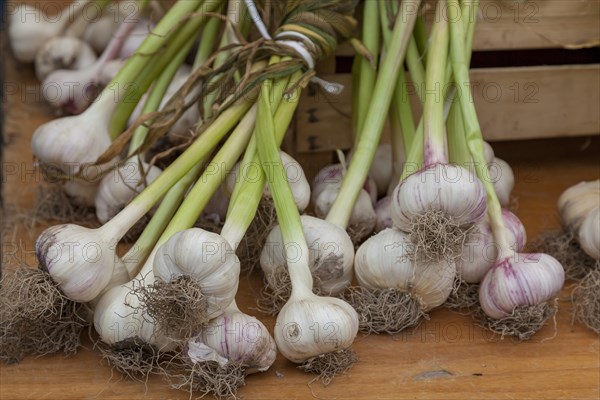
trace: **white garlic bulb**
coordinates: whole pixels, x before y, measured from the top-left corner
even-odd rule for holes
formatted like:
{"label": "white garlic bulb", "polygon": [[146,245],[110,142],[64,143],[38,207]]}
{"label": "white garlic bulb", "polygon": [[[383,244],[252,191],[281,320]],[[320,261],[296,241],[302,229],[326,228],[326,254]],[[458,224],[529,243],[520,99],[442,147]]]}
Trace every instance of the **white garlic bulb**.
{"label": "white garlic bulb", "polygon": [[[355,242],[359,242],[374,231],[377,220],[377,216],[374,209],[371,197],[363,188],[359,194],[352,211],[348,225],[348,229],[352,234],[352,238]],[[321,218],[326,218],[336,199],[340,191],[341,183],[330,184],[321,191],[314,204],[315,214]]]}
{"label": "white garlic bulb", "polygon": [[[88,165],[93,163],[107,150],[112,142],[108,133],[108,123],[115,105],[107,95],[104,99],[100,99],[80,115],[64,117],[50,121],[37,128],[32,137],[32,152],[40,164],[56,169],[64,173],[69,181],[65,188],[67,193],[88,205],[94,205],[95,194],[90,186],[96,186],[105,167]],[[80,173],[83,179],[92,183],[88,183],[72,177]]]}
{"label": "white garlic bulb", "polygon": [[390,144],[380,144],[376,151],[371,168],[369,172],[369,177],[371,177],[377,188],[377,195],[381,196],[386,194],[389,185],[392,177],[392,148]]}
{"label": "white garlic bulb", "polygon": [[552,299],[557,296],[564,284],[564,270],[560,263],[552,257],[546,254],[531,254],[519,253],[505,258],[496,263],[485,276],[480,286],[479,295],[480,304],[484,312],[490,317],[496,319],[501,319],[511,314],[515,308],[525,306],[534,306]]}
{"label": "white garlic bulb", "polygon": [[297,363],[301,363],[311,358],[319,355],[349,348],[352,344],[357,334],[359,325],[357,313],[349,304],[337,298],[327,297],[320,297],[309,293],[308,295],[297,298],[293,296],[284,306],[278,315],[274,334],[278,349],[288,360]]}
{"label": "white garlic bulb", "polygon": [[95,203],[95,199],[98,191],[98,184],[96,179],[90,182],[83,180],[75,179],[66,181],[62,186],[62,189],[72,203],[82,207],[94,207]]}
{"label": "white garlic bulb", "polygon": [[391,196],[386,196],[378,201],[375,207],[376,217],[377,217],[375,229],[375,233],[379,232],[387,228],[391,228],[393,224],[391,214]]}
{"label": "white garlic bulb", "polygon": [[[335,185],[340,186],[345,172],[343,165],[338,163],[326,166],[319,171],[313,181],[311,197],[312,204],[315,204],[322,191]],[[364,184],[363,189],[369,196],[373,206],[377,203],[378,189],[374,180],[369,175]]]}
{"label": "white garlic bulb", "polygon": [[[246,373],[261,372],[265,371],[274,363],[276,356],[276,344],[264,324],[256,318],[241,312],[233,302],[223,314],[209,321],[203,328],[199,336],[202,342],[211,348],[215,349],[219,355],[230,361],[243,365]],[[196,362],[199,359],[196,354]]]}
{"label": "white garlic bulb", "polygon": [[35,69],[36,75],[39,81],[43,81],[52,72],[60,69],[69,70],[76,70],[88,68],[94,64],[97,60],[97,56],[89,45],[83,41],[77,38],[66,36],[61,37],[55,37],[49,40],[41,47],[36,56],[35,61]]}
{"label": "white garlic bulb", "polygon": [[584,219],[579,229],[578,238],[581,247],[591,258],[598,260],[600,259],[600,207],[597,207],[589,213]]}
{"label": "white garlic bulb", "polygon": [[460,225],[474,223],[484,217],[487,209],[487,201],[484,187],[474,174],[459,166],[450,164],[435,164],[409,176],[398,185],[394,192],[392,199],[392,217],[395,227],[405,231],[409,231],[414,218],[428,211],[440,211]]}
{"label": "white garlic bulb", "polygon": [[[308,207],[311,196],[310,186],[305,176],[303,168],[295,159],[284,152],[280,151],[280,155],[287,179],[290,185],[296,206],[301,213]],[[241,163],[237,163],[231,172],[227,176],[225,184],[227,191],[229,195],[233,194],[236,183],[242,180],[246,180],[252,182],[257,180],[260,176],[261,171],[259,165],[251,163],[244,167],[244,170],[240,171]],[[267,182],[263,194],[263,198],[271,198],[271,193]]]}
{"label": "white garlic bulb", "polygon": [[[176,347],[175,343],[158,330],[154,320],[144,312],[136,312],[142,308],[139,297],[133,293],[138,284],[135,279],[125,284],[111,288],[100,297],[94,309],[94,327],[102,341],[109,345],[114,345],[129,339],[135,338],[157,347],[162,351],[172,350]],[[144,285],[150,285],[155,281],[151,270],[144,275]]]}
{"label": "white garlic bulb", "polygon": [[515,184],[515,177],[512,169],[506,161],[498,158],[494,158],[493,161],[488,164],[488,168],[490,177],[493,181],[493,184],[499,201],[502,207],[508,207],[510,200],[510,196]]}
{"label": "white garlic bulb", "polygon": [[[467,242],[464,244],[462,256],[456,262],[457,271],[463,281],[470,283],[477,283],[481,281],[489,269],[497,262],[499,248],[494,238],[489,220],[487,217],[476,223],[473,231],[469,234]],[[513,252],[520,252],[524,247],[526,243],[526,234],[524,226],[521,222],[514,214],[503,208],[502,216],[506,231],[508,242]]]}
{"label": "white garlic bulb", "polygon": [[492,147],[487,141],[483,141],[484,157],[486,161],[488,164],[494,161],[495,157],[495,155],[494,151]]}
{"label": "white garlic bulb", "polygon": [[410,293],[419,301],[422,309],[426,311],[443,304],[451,293],[456,273],[455,265],[444,260],[435,263],[421,264],[413,261],[409,256],[412,246],[407,234],[397,229],[386,229],[371,237],[360,246],[356,253],[354,266],[356,278],[360,286],[373,290],[393,288]]}
{"label": "white garlic bulb", "polygon": [[558,200],[557,206],[562,223],[565,228],[577,231],[581,225],[585,217],[594,209],[600,206],[600,180],[581,182],[569,188],[562,193]]}
{"label": "white garlic bulb", "polygon": [[155,166],[139,160],[135,157],[126,160],[126,162],[104,176],[99,185],[95,199],[96,216],[101,223],[107,222],[130,202],[134,197],[159,176],[162,170]]}
{"label": "white garlic bulb", "polygon": [[153,269],[155,279],[167,283],[171,282],[181,276],[187,276],[194,280],[200,288],[208,303],[207,318],[214,318],[223,313],[225,309],[233,300],[237,291],[239,279],[240,262],[229,242],[220,235],[197,228],[192,228],[176,233],[159,248],[154,257]]}
{"label": "white garlic bulb", "polygon": [[107,46],[111,39],[114,33],[118,28],[124,17],[117,12],[115,12],[113,7],[107,11],[110,13],[104,15],[88,24],[82,36],[82,39],[89,44],[96,53],[101,54]]}
{"label": "white garlic bulb", "polygon": [[56,17],[48,17],[37,7],[27,4],[20,4],[15,6],[10,16],[10,21],[8,29],[8,33],[12,50],[17,60],[28,63],[33,62],[40,48],[50,39],[60,34],[72,13],[65,12]]}
{"label": "white garlic bulb", "polygon": [[87,302],[97,297],[110,281],[118,258],[115,251],[116,243],[111,232],[102,228],[90,229],[71,224],[64,224],[50,227],[43,232],[37,239],[35,245],[37,258],[42,266],[47,269],[50,275],[67,297],[76,302]]}
{"label": "white garlic bulb", "polygon": [[[338,294],[350,285],[352,278],[352,266],[354,254],[353,244],[345,230],[324,220],[310,216],[304,215],[301,218],[304,233],[309,249],[309,267],[322,292],[334,295]],[[260,265],[267,278],[280,268],[287,268],[285,248],[279,224],[269,233],[260,256]]]}
{"label": "white garlic bulb", "polygon": [[105,63],[103,67],[99,72],[98,77],[97,77],[99,85],[103,87],[108,85],[115,77],[120,70],[125,64],[127,60],[123,59],[114,59]]}

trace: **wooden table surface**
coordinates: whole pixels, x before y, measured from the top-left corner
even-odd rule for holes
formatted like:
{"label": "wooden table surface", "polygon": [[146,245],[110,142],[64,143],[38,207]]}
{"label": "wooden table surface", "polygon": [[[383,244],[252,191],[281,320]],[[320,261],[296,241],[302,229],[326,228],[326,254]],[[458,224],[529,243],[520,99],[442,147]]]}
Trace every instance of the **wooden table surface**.
{"label": "wooden table surface", "polygon": [[[501,340],[478,327],[470,318],[442,309],[433,311],[430,319],[413,331],[394,337],[386,335],[359,336],[353,347],[361,360],[345,375],[339,377],[327,388],[318,383],[308,384],[313,379],[280,356],[269,371],[248,377],[246,386],[238,392],[245,399],[365,399],[598,399],[600,395],[600,343],[597,335],[581,326],[571,324],[569,289],[561,293],[560,308],[556,318],[556,333],[552,323],[544,327],[530,342],[519,343],[509,339]],[[558,227],[555,207],[556,199],[563,190],[576,182],[600,178],[600,165],[596,158],[600,151],[600,139],[596,137],[494,144],[497,154],[512,163],[517,179],[514,195],[518,198],[518,212],[531,239],[544,230]],[[112,373],[96,352],[89,350],[90,342],[85,338],[84,347],[77,355],[67,358],[61,355],[27,358],[17,365],[0,366],[0,399],[188,399],[188,394],[167,389],[160,377],[153,377],[145,384],[126,381]],[[3,177],[4,206],[27,207],[31,205],[40,175],[33,172],[29,141],[34,128],[53,117],[42,101],[31,67],[18,65],[9,59],[6,66]],[[238,301],[244,311],[257,315],[271,329],[275,321],[252,310],[261,280],[255,276],[242,281]],[[35,233],[20,232],[17,236],[2,238],[5,244],[18,244],[20,258],[32,265],[36,264],[32,251]]]}

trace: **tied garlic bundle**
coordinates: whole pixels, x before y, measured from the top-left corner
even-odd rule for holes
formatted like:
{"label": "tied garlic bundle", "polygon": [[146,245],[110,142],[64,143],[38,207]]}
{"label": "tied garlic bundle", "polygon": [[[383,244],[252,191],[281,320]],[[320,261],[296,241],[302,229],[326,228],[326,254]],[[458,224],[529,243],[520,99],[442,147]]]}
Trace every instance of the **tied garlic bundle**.
{"label": "tied garlic bundle", "polygon": [[[272,83],[268,81],[262,85],[259,101],[257,128],[257,149],[274,201],[285,249],[285,257],[292,288],[291,296],[279,313],[275,333],[275,341],[280,352],[290,361],[302,364],[301,368],[309,372],[317,373],[326,385],[338,373],[346,371],[355,361],[353,354],[349,349],[358,331],[358,317],[350,305],[340,299],[315,295],[312,291],[313,284],[309,260],[309,251],[299,214],[294,201],[293,193],[287,180],[275,137],[275,125],[272,117],[270,92]],[[325,333],[332,327],[335,331],[333,335]],[[308,334],[316,329],[318,335]]]}
{"label": "tied garlic bundle", "polygon": [[[396,333],[417,323],[430,310],[444,303],[452,291],[456,275],[456,260],[462,256],[464,240],[472,226],[482,219],[487,208],[483,185],[472,173],[457,165],[448,163],[443,106],[428,90],[425,98],[423,119],[418,129],[395,129],[394,132],[405,132],[401,138],[392,139],[405,145],[407,157],[402,176],[390,199],[392,227],[381,231],[360,246],[355,261],[355,270],[359,287],[349,291],[345,296],[361,315],[361,329],[367,332],[381,332]],[[417,81],[425,82],[427,87],[436,87],[447,78],[444,69],[448,47],[448,26],[441,14],[445,8],[444,2],[438,2],[437,17],[432,31],[425,79],[418,68],[414,70]],[[401,91],[393,94],[394,113],[410,115],[410,107],[402,101]],[[419,55],[410,50],[412,40],[407,36],[408,64],[414,67]],[[396,74],[400,90],[406,85],[403,71],[399,70]],[[383,22],[389,17],[387,7],[379,7]],[[389,43],[389,33],[383,24],[384,42]],[[425,167],[415,172],[413,167],[424,163]],[[384,78],[382,71],[381,80],[389,87],[389,79]]]}
{"label": "tied garlic bundle", "polygon": [[[462,95],[459,103],[462,113],[466,143],[475,166],[477,174],[486,190],[488,203],[488,214],[494,238],[498,249],[497,260],[482,280],[479,290],[479,302],[483,312],[479,314],[485,326],[501,335],[513,335],[522,340],[528,339],[542,327],[547,319],[554,315],[556,309],[549,302],[557,296],[564,284],[564,269],[557,260],[546,254],[530,254],[514,252],[511,246],[505,221],[503,217],[499,197],[492,182],[486,178],[487,164],[485,157],[484,144],[474,104]],[[469,57],[464,42],[465,33],[462,16],[465,11],[461,10],[458,0],[449,0],[448,4],[455,14],[450,18],[452,71],[455,81],[461,90],[468,90],[469,80],[468,66],[465,62]]]}

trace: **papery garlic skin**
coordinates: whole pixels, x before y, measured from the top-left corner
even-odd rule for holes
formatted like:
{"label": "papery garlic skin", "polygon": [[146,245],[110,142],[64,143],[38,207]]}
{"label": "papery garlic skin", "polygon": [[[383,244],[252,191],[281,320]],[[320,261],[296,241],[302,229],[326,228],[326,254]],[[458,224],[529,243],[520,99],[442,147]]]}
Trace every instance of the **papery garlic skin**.
{"label": "papery garlic skin", "polygon": [[359,325],[357,313],[349,304],[337,298],[327,297],[320,297],[312,294],[297,299],[293,296],[283,307],[278,316],[274,334],[278,349],[287,359],[295,363],[301,363],[313,357],[323,354],[350,348],[357,334]]}
{"label": "papery garlic skin", "polygon": [[[371,197],[363,188],[359,194],[352,211],[348,224],[348,229],[356,233],[357,236],[353,237],[354,241],[359,241],[374,231],[377,220],[377,216],[374,209]],[[321,191],[314,204],[314,210],[316,215],[321,218],[326,218],[338,196],[341,186],[340,182],[337,184],[330,184]]]}
{"label": "papery garlic skin", "polygon": [[393,194],[392,201],[392,217],[394,226],[404,231],[410,231],[413,219],[418,216],[428,211],[441,211],[447,216],[460,225],[470,224],[478,221],[485,215],[487,208],[486,194],[482,183],[471,173],[460,166],[448,164],[435,164],[409,176],[398,185]]}
{"label": "papery garlic skin", "polygon": [[591,257],[596,260],[600,260],[600,207],[597,207],[588,214],[584,219],[579,229],[578,237],[581,248]]}
{"label": "papery garlic skin", "polygon": [[135,158],[130,158],[127,162],[106,174],[100,182],[95,200],[96,216],[101,223],[106,223],[121,210],[139,193],[148,185],[150,184],[161,174],[162,170],[154,165],[150,166],[147,162],[139,161]]}
{"label": "papery garlic skin", "polygon": [[311,200],[314,205],[321,192],[331,185],[341,183],[343,176],[343,168],[341,164],[333,164],[325,167],[320,170],[315,177],[313,181],[311,196]]}
{"label": "papery garlic skin", "polygon": [[375,229],[375,233],[379,232],[387,228],[391,228],[393,224],[391,213],[391,196],[386,196],[379,200],[375,207],[376,218],[377,217]]}
{"label": "papery garlic skin", "polygon": [[[462,256],[456,262],[457,271],[461,279],[468,283],[479,283],[498,260],[498,252],[499,248],[495,240],[488,217],[476,223],[464,246]],[[514,214],[503,208],[502,216],[506,231],[508,242],[512,251],[516,253],[521,251],[524,247],[526,243],[526,234],[524,226]]]}
{"label": "papery garlic skin", "polygon": [[494,151],[492,147],[487,141],[483,141],[484,155],[485,160],[488,164],[494,161],[495,157],[495,155]]}
{"label": "papery garlic skin", "polygon": [[46,42],[40,49],[36,55],[35,62],[35,69],[36,75],[39,81],[43,81],[53,71],[62,69],[67,70],[75,70],[84,69],[90,67],[97,61],[97,57],[92,48],[86,42],[74,37],[64,36],[62,37],[55,37]]}
{"label": "papery garlic skin", "polygon": [[510,202],[510,197],[515,184],[515,177],[512,169],[506,161],[495,157],[492,162],[488,164],[488,169],[490,173],[496,193],[502,207],[508,207]]}
{"label": "papery garlic skin", "polygon": [[114,10],[114,7],[110,7],[109,13],[88,24],[81,38],[90,45],[96,53],[101,54],[108,45],[114,34],[123,20],[123,15],[119,14],[118,11]]}
{"label": "papery garlic skin", "polygon": [[98,190],[97,180],[90,182],[78,179],[65,181],[62,186],[62,190],[69,197],[69,201],[78,206],[83,207],[95,207],[95,201]]}
{"label": "papery garlic skin", "polygon": [[[313,275],[316,279],[322,292],[332,295],[338,294],[350,285],[352,278],[352,269],[354,250],[352,242],[345,230],[324,220],[310,216],[302,215],[301,219],[303,230],[309,250],[309,266]],[[284,246],[280,228],[278,224],[269,234],[260,256],[260,265],[267,278],[280,268],[287,268]]]}
{"label": "papery garlic skin", "polygon": [[593,181],[584,181],[572,186],[563,192],[559,198],[557,203],[558,209],[562,224],[566,228],[577,232],[584,219],[591,211],[600,206],[600,179]]}
{"label": "papery garlic skin", "polygon": [[[302,167],[293,157],[282,151],[279,152],[284,167],[287,179],[290,185],[296,206],[300,212],[304,211],[309,205],[311,197],[311,191],[310,186],[306,178]],[[259,165],[250,164],[245,167],[244,170],[240,171],[241,163],[237,163],[231,172],[227,175],[225,183],[226,191],[230,196],[233,194],[236,183],[243,179],[254,183],[259,177],[261,172]],[[271,198],[271,193],[267,182],[263,192],[263,198]]]}
{"label": "papery garlic skin", "polygon": [[444,260],[426,265],[413,262],[409,256],[412,246],[408,235],[397,229],[386,229],[371,237],[360,246],[356,253],[354,266],[356,279],[361,287],[373,290],[393,288],[412,294],[420,303],[423,310],[427,311],[444,303],[452,291],[456,272],[455,265]]}
{"label": "papery garlic skin", "polygon": [[392,164],[392,148],[390,144],[380,144],[377,149],[373,161],[373,163],[369,172],[369,177],[372,178],[377,188],[377,195],[381,196],[385,195],[389,186],[392,176],[393,171]]}
{"label": "papery garlic skin", "polygon": [[484,312],[490,317],[496,319],[501,319],[511,314],[515,308],[525,306],[534,306],[554,298],[558,295],[564,284],[564,270],[561,264],[554,258],[546,254],[531,254],[520,253],[504,258],[496,263],[485,276],[480,286],[479,295],[480,304]]}
{"label": "papery garlic skin", "polygon": [[225,309],[233,300],[237,291],[239,280],[240,262],[229,242],[220,235],[197,228],[191,228],[175,234],[158,249],[154,257],[153,269],[156,280],[168,283],[182,276],[187,276],[194,280],[207,300],[208,306],[206,313],[208,319],[214,318],[223,313]]}
{"label": "papery garlic skin", "polygon": [[200,335],[202,342],[217,351],[219,355],[230,361],[243,365],[246,373],[261,372],[268,370],[275,360],[276,356],[276,345],[265,325],[256,318],[241,312],[237,307],[229,307],[223,314],[211,320],[204,326]]}
{"label": "papery garlic skin", "polygon": [[35,244],[36,254],[41,266],[47,269],[50,275],[67,297],[76,302],[87,302],[97,297],[110,281],[118,258],[115,251],[116,246],[115,239],[110,235],[103,232],[102,228],[90,229],[72,224],[65,224],[49,227],[37,239]]}
{"label": "papery garlic skin", "polygon": [[63,28],[66,18],[59,19],[45,16],[42,11],[38,8],[28,4],[20,4],[15,6],[10,15],[10,22],[8,28],[8,33],[12,50],[15,57],[18,61],[28,63],[33,62],[39,50],[45,42],[59,34]]}

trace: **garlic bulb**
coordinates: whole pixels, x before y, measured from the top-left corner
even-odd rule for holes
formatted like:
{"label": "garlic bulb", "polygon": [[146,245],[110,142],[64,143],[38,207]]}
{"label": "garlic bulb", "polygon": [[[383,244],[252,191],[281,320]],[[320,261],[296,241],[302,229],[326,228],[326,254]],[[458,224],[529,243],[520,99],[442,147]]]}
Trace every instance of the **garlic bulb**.
{"label": "garlic bulb", "polygon": [[356,278],[360,286],[373,290],[392,288],[407,292],[419,301],[421,308],[426,311],[443,304],[451,293],[456,273],[455,265],[444,260],[435,263],[421,264],[413,261],[409,255],[412,245],[407,234],[397,229],[386,229],[371,237],[361,245],[356,253],[354,266]]}
{"label": "garlic bulb", "polygon": [[591,257],[596,260],[600,260],[600,207],[597,207],[585,217],[579,229],[578,237],[581,248]]}
{"label": "garlic bulb", "polygon": [[396,187],[392,199],[392,217],[394,226],[404,231],[409,232],[414,218],[428,211],[440,211],[459,225],[474,223],[483,218],[487,209],[486,195],[482,183],[471,173],[460,166],[448,164],[434,164],[409,176]]}
{"label": "garlic bulb", "polygon": [[52,72],[60,69],[69,70],[78,70],[87,68],[93,65],[97,60],[97,56],[89,45],[83,41],[77,38],[66,36],[61,37],[55,37],[46,42],[40,49],[37,54],[35,60],[35,69],[36,75],[39,81],[43,81]]}
{"label": "garlic bulb", "polygon": [[594,209],[600,206],[600,179],[595,181],[581,182],[569,188],[562,193],[558,200],[558,209],[561,220],[564,227],[573,231],[577,231],[583,222],[584,218]]}
{"label": "garlic bulb", "polygon": [[[148,314],[137,312],[141,307],[140,298],[133,293],[138,283],[135,279],[125,284],[114,287],[102,295],[95,306],[93,318],[94,322],[94,327],[102,341],[109,345],[114,345],[134,338],[153,345],[163,351],[173,350],[176,346],[174,342],[161,333],[157,328],[155,321]],[[151,284],[154,279],[151,271],[144,275],[144,284]]]}
{"label": "garlic bulb", "polygon": [[[305,176],[302,166],[293,158],[283,151],[279,151],[280,155],[286,175],[291,188],[295,203],[299,211],[303,211],[308,207],[311,196],[310,186]],[[255,181],[259,177],[260,169],[259,165],[249,164],[240,172],[241,163],[237,163],[231,172],[227,175],[226,182],[226,191],[231,195],[237,182],[244,180]],[[263,193],[263,198],[271,198],[271,193],[267,183]]]}
{"label": "garlic bulb", "polygon": [[207,302],[206,319],[214,318],[223,313],[225,309],[234,299],[238,286],[240,267],[240,262],[229,242],[220,235],[197,228],[192,228],[175,234],[166,242],[160,246],[154,257],[153,271],[156,280],[169,283],[181,276],[186,276],[192,279],[199,287]]}
{"label": "garlic bulb", "polygon": [[[32,137],[32,153],[37,159],[39,163],[59,170],[66,175],[69,180],[69,184],[66,188],[73,195],[83,200],[90,206],[95,205],[89,189],[90,185],[72,178],[79,173],[88,181],[98,180],[102,173],[102,166],[89,166],[84,168],[84,165],[94,163],[110,145],[111,141],[108,131],[108,122],[115,106],[108,94],[83,113],[77,116],[64,117],[50,121],[37,128]],[[91,196],[85,194],[86,189]],[[90,199],[92,203],[87,203]]]}
{"label": "garlic bulb", "polygon": [[108,85],[115,77],[119,71],[125,64],[127,60],[123,59],[115,59],[108,61],[100,71],[98,77],[98,84],[103,87]]}
{"label": "garlic bulb", "polygon": [[109,220],[128,204],[134,197],[159,176],[162,170],[155,166],[139,160],[135,157],[128,160],[122,165],[105,175],[100,182],[95,199],[96,216],[101,223],[105,223]]}
{"label": "garlic bulb", "polygon": [[222,184],[217,190],[210,200],[207,204],[202,213],[201,219],[211,221],[218,223],[220,222],[224,222],[226,217],[229,205],[229,198],[226,187]]}
{"label": "garlic bulb", "polygon": [[377,149],[373,163],[369,172],[369,177],[371,177],[376,185],[377,189],[377,195],[381,196],[386,194],[389,185],[392,177],[392,149],[390,144],[380,144]]}
{"label": "garlic bulb", "polygon": [[492,162],[488,164],[489,173],[493,182],[496,193],[502,207],[508,207],[510,200],[510,196],[515,184],[515,177],[511,167],[506,161],[495,157]]}
{"label": "garlic bulb", "polygon": [[10,21],[8,31],[11,47],[15,56],[18,61],[29,63],[34,61],[39,49],[50,39],[59,35],[65,26],[72,14],[66,12],[61,14],[57,17],[47,17],[41,10],[34,6],[27,4],[20,4],[15,6],[10,16]]}
{"label": "garlic bulb", "polygon": [[[246,367],[245,372],[249,373],[266,371],[274,363],[276,356],[276,344],[264,324],[257,319],[240,311],[235,302],[227,308],[223,314],[209,321],[203,328],[198,338],[209,347],[216,350],[219,355],[229,361],[233,361]],[[195,361],[199,361],[198,352],[196,352]]]}
{"label": "garlic bulb", "polygon": [[[190,138],[193,134],[194,129],[200,118],[199,108],[195,105],[191,105],[170,128],[168,135],[170,139],[179,140],[185,140]],[[185,83],[189,77],[192,71],[190,66],[183,64],[178,70],[170,84],[161,102],[159,109],[163,109],[170,100]],[[147,98],[147,92],[141,99],[129,118],[128,123],[130,127],[137,119],[140,115]],[[189,97],[193,96],[194,92],[187,96]]]}
{"label": "garlic bulb", "polygon": [[[324,220],[310,216],[304,215],[301,218],[304,233],[309,249],[309,266],[313,276],[321,291],[328,294],[335,295],[341,292],[350,285],[352,278],[352,267],[354,252],[353,244],[345,230]],[[279,224],[269,233],[260,256],[260,265],[268,280],[279,268],[286,268],[286,259],[285,248]]]}
{"label": "garlic bulb", "polygon": [[[498,260],[498,254],[499,248],[495,241],[490,224],[489,219],[485,218],[475,224],[473,232],[469,234],[468,239],[464,246],[462,257],[456,261],[456,265],[457,271],[463,281],[470,283],[477,283],[481,281],[485,275]],[[525,229],[521,222],[514,214],[503,208],[502,216],[507,233],[508,242],[511,249],[515,252],[520,252],[524,247],[526,243],[526,236]]]}
{"label": "garlic bulb", "polygon": [[274,334],[278,349],[288,360],[297,363],[301,363],[313,357],[349,348],[352,344],[358,332],[358,316],[355,310],[347,303],[337,298],[327,297],[320,297],[310,293],[300,298],[293,296],[284,306],[278,316]]}
{"label": "garlic bulb", "polygon": [[95,200],[98,190],[97,179],[90,182],[77,179],[75,180],[67,180],[62,186],[62,190],[68,197],[70,202],[75,205],[82,207],[93,207],[95,204]]}
{"label": "garlic bulb", "polygon": [[496,319],[501,319],[511,314],[515,308],[525,306],[534,306],[556,297],[562,288],[564,281],[564,270],[560,263],[552,257],[546,254],[531,254],[519,253],[505,258],[496,263],[485,276],[480,286],[479,299],[483,311],[490,317]]}
{"label": "garlic bulb", "polygon": [[375,233],[379,232],[387,228],[391,228],[393,224],[391,214],[391,196],[386,196],[378,201],[375,207],[376,216],[377,220],[376,219]]}
{"label": "garlic bulb", "polygon": [[486,141],[483,141],[484,155],[485,160],[488,164],[493,162],[495,158],[495,154],[493,149],[491,145]]}
{"label": "garlic bulb", "polygon": [[88,24],[82,36],[82,39],[91,46],[91,47],[96,53],[101,54],[107,46],[118,27],[123,20],[123,15],[113,10],[109,9],[109,13],[104,15]]}
{"label": "garlic bulb", "polygon": [[[316,176],[313,181],[311,201],[315,204],[322,191],[328,188],[332,185],[340,185],[343,179],[344,171],[342,164],[332,164],[321,169]],[[373,206],[377,203],[378,190],[377,185],[371,177],[367,177],[367,178],[362,189],[369,195]]]}
{"label": "garlic bulb", "polygon": [[76,302],[87,302],[97,297],[110,281],[118,258],[115,251],[116,243],[111,232],[102,228],[90,229],[71,224],[64,224],[50,227],[41,234],[36,241],[35,246],[37,258],[42,266],[47,269],[52,278],[58,285],[67,297]]}
{"label": "garlic bulb", "polygon": [[[373,232],[377,221],[377,216],[375,212],[371,198],[365,190],[361,190],[358,198],[354,206],[348,225],[348,229],[354,242],[359,242],[364,238]],[[333,205],[338,195],[341,184],[330,184],[321,191],[314,204],[315,214],[321,218],[325,218]]]}

